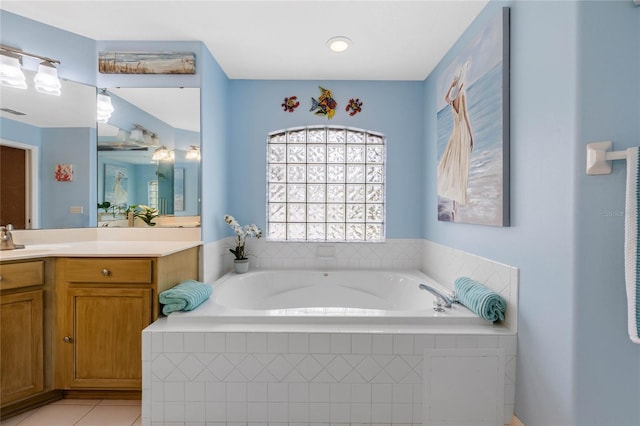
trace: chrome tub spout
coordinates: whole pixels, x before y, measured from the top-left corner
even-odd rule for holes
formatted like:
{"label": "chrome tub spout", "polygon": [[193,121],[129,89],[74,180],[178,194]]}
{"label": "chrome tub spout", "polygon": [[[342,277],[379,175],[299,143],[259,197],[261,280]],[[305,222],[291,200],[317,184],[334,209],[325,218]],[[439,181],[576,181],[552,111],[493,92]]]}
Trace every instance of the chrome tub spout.
{"label": "chrome tub spout", "polygon": [[442,293],[434,288],[425,284],[419,284],[419,289],[428,291],[429,292],[436,297],[436,301],[434,301],[434,309],[437,311],[443,311],[442,307],[451,308],[452,304],[456,302],[455,296],[455,292],[451,292],[449,296]]}

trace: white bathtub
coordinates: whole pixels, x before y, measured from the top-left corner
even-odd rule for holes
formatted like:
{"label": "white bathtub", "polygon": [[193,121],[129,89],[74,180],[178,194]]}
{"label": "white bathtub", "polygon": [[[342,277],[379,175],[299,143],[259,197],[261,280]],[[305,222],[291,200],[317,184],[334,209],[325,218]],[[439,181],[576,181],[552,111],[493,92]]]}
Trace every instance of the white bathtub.
{"label": "white bathtub", "polygon": [[215,282],[212,296],[194,311],[172,313],[168,318],[169,323],[178,324],[207,322],[212,323],[277,323],[290,322],[295,318],[295,323],[404,324],[422,325],[426,324],[491,325],[460,304],[456,304],[442,312],[436,312],[433,308],[434,295],[418,288],[420,283],[428,284],[446,294],[448,290],[420,271],[337,270],[322,271],[316,270],[259,270],[243,274],[228,273]]}
{"label": "white bathtub", "polygon": [[[212,296],[194,311],[173,313],[156,321],[143,331],[142,359],[143,363],[142,424],[255,424],[391,424],[416,425],[442,423],[441,413],[449,413],[452,399],[465,410],[462,418],[457,411],[450,418],[458,424],[478,424],[468,419],[485,419],[485,424],[508,424],[513,414],[515,385],[516,335],[508,329],[481,319],[459,304],[441,313],[433,311],[433,295],[418,288],[420,282],[446,290],[418,271],[371,271],[258,270],[239,275],[230,272],[215,282]],[[450,372],[472,370],[483,374],[454,374]],[[435,366],[447,365],[445,373]]]}

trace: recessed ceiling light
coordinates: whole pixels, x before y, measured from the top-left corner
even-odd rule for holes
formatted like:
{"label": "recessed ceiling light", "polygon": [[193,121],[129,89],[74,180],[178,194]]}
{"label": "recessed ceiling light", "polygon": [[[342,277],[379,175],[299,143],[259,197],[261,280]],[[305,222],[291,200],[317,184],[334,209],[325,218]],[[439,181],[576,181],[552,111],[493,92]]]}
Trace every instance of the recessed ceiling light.
{"label": "recessed ceiling light", "polygon": [[332,51],[337,52],[342,52],[348,49],[351,42],[349,38],[342,36],[331,37],[327,42],[327,45]]}

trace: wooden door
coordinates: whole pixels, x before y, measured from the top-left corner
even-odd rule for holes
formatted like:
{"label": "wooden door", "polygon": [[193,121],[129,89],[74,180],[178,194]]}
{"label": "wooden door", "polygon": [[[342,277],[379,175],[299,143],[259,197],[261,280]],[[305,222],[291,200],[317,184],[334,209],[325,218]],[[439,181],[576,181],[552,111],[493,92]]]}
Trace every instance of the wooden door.
{"label": "wooden door", "polygon": [[27,220],[26,207],[27,188],[26,179],[26,151],[22,149],[2,145],[0,148],[0,225],[12,224],[17,229],[26,229]]}
{"label": "wooden door", "polygon": [[43,364],[43,290],[39,290],[5,295],[1,296],[0,311],[0,400],[3,405],[43,391],[43,381],[44,377]]}
{"label": "wooden door", "polygon": [[73,288],[68,290],[67,297],[68,306],[67,323],[72,325],[72,334],[65,340],[71,349],[68,353],[72,358],[67,360],[68,384],[69,388],[97,389],[101,388],[120,389],[141,389],[142,369],[141,357],[142,347],[142,330],[151,323],[151,289],[89,288]]}

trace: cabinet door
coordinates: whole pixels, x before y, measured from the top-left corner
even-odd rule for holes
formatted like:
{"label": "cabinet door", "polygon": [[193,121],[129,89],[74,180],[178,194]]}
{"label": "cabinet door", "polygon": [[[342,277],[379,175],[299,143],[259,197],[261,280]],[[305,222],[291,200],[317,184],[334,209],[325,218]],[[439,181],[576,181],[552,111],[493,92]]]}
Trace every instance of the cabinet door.
{"label": "cabinet door", "polygon": [[73,328],[72,335],[64,340],[71,348],[71,363],[67,357],[68,384],[70,388],[90,388],[141,389],[142,364],[141,359],[142,331],[151,321],[151,289],[87,288],[74,288],[67,291],[67,324],[71,324]]}
{"label": "cabinet door", "polygon": [[39,290],[1,296],[0,309],[0,400],[3,405],[37,393],[43,391],[43,290]]}

